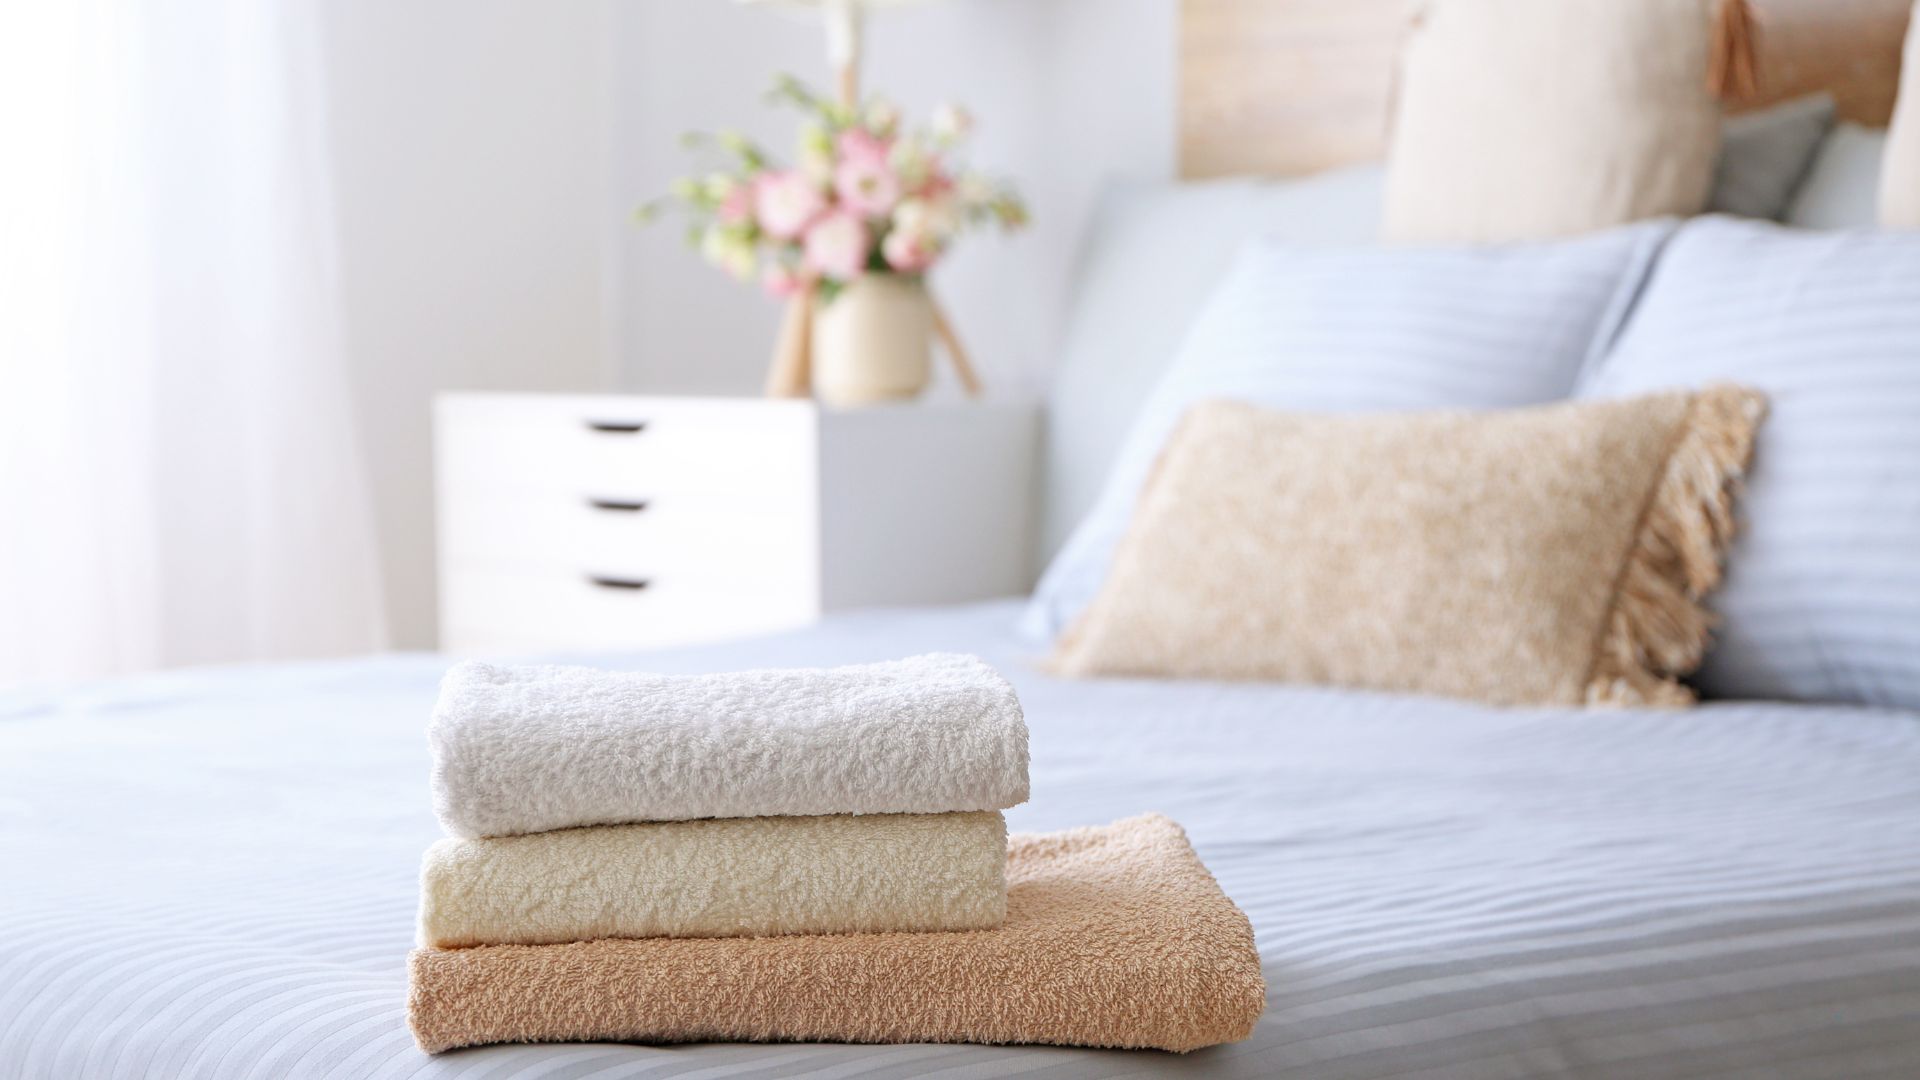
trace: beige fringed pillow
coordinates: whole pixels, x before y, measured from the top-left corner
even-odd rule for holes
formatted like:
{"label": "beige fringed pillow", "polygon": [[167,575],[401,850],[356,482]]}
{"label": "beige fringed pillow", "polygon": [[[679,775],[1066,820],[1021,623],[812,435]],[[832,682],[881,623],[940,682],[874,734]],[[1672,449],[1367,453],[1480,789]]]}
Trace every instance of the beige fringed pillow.
{"label": "beige fringed pillow", "polygon": [[1920,3],[1916,3],[1904,49],[1900,90],[1888,136],[1879,195],[1880,223],[1891,228],[1920,228]]}
{"label": "beige fringed pillow", "polygon": [[1163,452],[1096,601],[1062,640],[1053,664],[1063,674],[1258,679],[1447,695],[1498,704],[1684,705],[1693,697],[1677,680],[1701,663],[1712,620],[1699,601],[1716,584],[1733,525],[1731,502],[1765,406],[1762,395],[1742,388],[1718,387],[1615,401],[1568,403],[1519,410],[1326,416],[1280,413],[1238,403],[1207,403],[1190,410]]}
{"label": "beige fringed pillow", "polygon": [[1556,238],[1660,216],[1698,214],[1707,204],[1720,140],[1720,107],[1709,83],[1735,88],[1752,77],[1746,6],[1734,0],[1428,0],[1403,56],[1387,164],[1383,238],[1403,242],[1502,242]]}

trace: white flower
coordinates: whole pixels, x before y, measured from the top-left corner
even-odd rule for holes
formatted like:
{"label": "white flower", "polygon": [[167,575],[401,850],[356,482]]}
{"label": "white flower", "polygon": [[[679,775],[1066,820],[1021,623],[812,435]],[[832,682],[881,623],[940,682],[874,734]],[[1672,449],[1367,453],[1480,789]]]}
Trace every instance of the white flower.
{"label": "white flower", "polygon": [[944,103],[935,109],[931,121],[933,132],[936,138],[945,143],[952,143],[966,138],[972,130],[974,122],[970,112],[955,103]]}
{"label": "white flower", "polygon": [[867,105],[863,120],[864,126],[875,135],[884,138],[891,136],[899,126],[901,115],[899,108],[890,101],[883,98],[875,98]]}
{"label": "white flower", "polygon": [[903,138],[896,141],[889,150],[889,164],[903,187],[910,190],[920,188],[931,178],[934,162],[919,141],[909,138]]}
{"label": "white flower", "polygon": [[855,213],[841,209],[824,216],[807,231],[804,242],[802,266],[804,270],[815,275],[846,282],[857,279],[863,273],[870,251],[871,239],[864,221]]}
{"label": "white flower", "polygon": [[896,230],[930,239],[937,245],[942,245],[958,232],[960,225],[959,208],[950,196],[935,196],[930,198],[916,197],[902,201],[894,211],[893,223]]}
{"label": "white flower", "polygon": [[963,206],[970,207],[984,206],[995,198],[995,191],[991,182],[982,174],[975,172],[966,172],[956,180],[955,194]]}
{"label": "white flower", "polygon": [[730,229],[715,226],[707,228],[701,237],[701,253],[709,262],[741,280],[751,280],[757,273],[757,256],[752,242],[743,235]]}
{"label": "white flower", "polygon": [[830,182],[834,165],[834,143],[831,134],[820,124],[809,122],[801,128],[798,151],[798,169],[819,186],[824,187]]}
{"label": "white flower", "polygon": [[722,203],[731,195],[738,184],[734,177],[719,171],[708,175],[701,183],[701,190],[706,199],[716,204]]}

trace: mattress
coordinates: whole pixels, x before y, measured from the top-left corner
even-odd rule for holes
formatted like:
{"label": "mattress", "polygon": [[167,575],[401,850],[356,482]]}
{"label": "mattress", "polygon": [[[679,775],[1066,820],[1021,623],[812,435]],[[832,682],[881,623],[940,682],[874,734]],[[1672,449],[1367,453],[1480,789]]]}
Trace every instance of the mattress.
{"label": "mattress", "polygon": [[1002,668],[1021,691],[1032,732],[1034,800],[1007,815],[1017,831],[1099,823],[1154,809],[1177,819],[1256,929],[1270,998],[1253,1039],[1184,1056],[1031,1047],[798,1045],[496,1046],[427,1057],[415,1048],[402,1016],[420,853],[439,833],[430,809],[425,724],[444,658],[407,656],[262,668],[190,671],[0,698],[0,1077],[909,1077],[1180,1075],[1342,1077],[1912,1076],[1920,1069],[1920,714],[1861,708],[1718,702],[1690,712],[1503,711],[1414,698],[1251,685],[1051,680],[1012,633],[1015,603],[849,615],[797,634],[687,651],[568,659],[676,672],[866,661],[931,650],[975,651]]}

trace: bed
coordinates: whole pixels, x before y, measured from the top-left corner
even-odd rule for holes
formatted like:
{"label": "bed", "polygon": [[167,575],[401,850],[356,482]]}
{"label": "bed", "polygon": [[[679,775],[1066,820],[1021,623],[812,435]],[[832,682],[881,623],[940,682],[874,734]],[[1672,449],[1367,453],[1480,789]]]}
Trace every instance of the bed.
{"label": "bed", "polygon": [[[1508,1077],[1915,1076],[1920,1062],[1920,711],[1726,699],[1685,711],[1498,709],[1427,698],[1249,683],[1054,678],[1041,671],[1042,646],[1019,632],[1020,600],[850,614],[786,635],[658,653],[542,658],[671,672],[863,662],[940,649],[979,653],[1017,685],[1032,733],[1032,801],[1008,813],[1016,831],[1096,824],[1151,810],[1173,817],[1253,924],[1270,992],[1253,1038],[1187,1055],[1032,1047],[913,1045],[489,1046],[429,1057],[416,1049],[404,1015],[420,852],[441,833],[428,800],[426,721],[447,657],[409,656],[167,673],[0,698],[0,1077],[1070,1077],[1089,1076]],[[1183,19],[1182,152],[1186,174],[1308,172],[1372,156],[1400,0],[1188,0]],[[1082,512],[1153,372],[1115,369],[1104,339],[1096,362],[1064,372],[1051,431],[1047,508],[1052,544]],[[1762,98],[1828,85],[1852,118],[1885,121],[1903,2],[1769,0],[1782,26],[1811,11],[1876,43],[1867,51],[1821,48]],[[1204,195],[1244,224],[1238,188]],[[1156,297],[1198,285],[1155,281]]]}
{"label": "bed", "polygon": [[1920,715],[1863,708],[1721,702],[1685,714],[1494,710],[1414,698],[1262,686],[1055,680],[1034,671],[1032,647],[1014,635],[1015,603],[841,616],[804,633],[656,655],[584,657],[589,663],[679,671],[866,661],[929,649],[974,649],[1011,676],[1029,712],[1035,798],[1009,815],[1021,831],[1097,823],[1155,808],[1183,823],[1206,862],[1253,921],[1271,993],[1253,1039],[1184,1056],[1023,1047],[773,1045],[489,1047],[428,1058],[414,1047],[402,1014],[420,851],[439,834],[426,795],[425,720],[445,659],[424,656],[166,674],[0,704],[0,1075],[24,1077],[995,1076],[1515,1076],[1911,1076],[1920,1043]]}

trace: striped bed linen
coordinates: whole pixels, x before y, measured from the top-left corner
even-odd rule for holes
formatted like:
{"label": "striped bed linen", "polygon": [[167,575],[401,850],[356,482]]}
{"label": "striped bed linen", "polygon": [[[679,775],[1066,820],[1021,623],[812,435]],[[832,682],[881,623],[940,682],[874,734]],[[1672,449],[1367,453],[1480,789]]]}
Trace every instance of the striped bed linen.
{"label": "striped bed linen", "polygon": [[1413,698],[1243,685],[1056,681],[1037,674],[1011,631],[1016,603],[846,616],[801,634],[645,657],[646,667],[671,671],[866,661],[935,648],[979,651],[1017,682],[1032,726],[1034,801],[1008,814],[1015,829],[1050,829],[1159,809],[1177,819],[1255,926],[1271,994],[1254,1039],[1185,1056],[1028,1047],[780,1045],[490,1047],[425,1057],[404,1028],[404,957],[412,939],[419,853],[437,834],[428,799],[425,719],[444,660],[425,656],[171,674],[0,699],[0,1077],[888,1077],[1088,1076],[1533,1077],[1915,1076],[1920,1064],[1920,714],[1883,709],[1721,702],[1690,712],[1499,711]]}
{"label": "striped bed linen", "polygon": [[1690,222],[1667,245],[1613,351],[1579,389],[1584,397],[1615,397],[1728,380],[1761,389],[1771,396],[1770,415],[1759,431],[1742,510],[1746,525],[1733,548],[1724,585],[1709,601],[1724,617],[1723,633],[1698,678],[1703,689],[1719,696],[1847,701],[1920,709],[1920,478],[1920,233],[1891,231],[1814,232],[1711,216]]}

